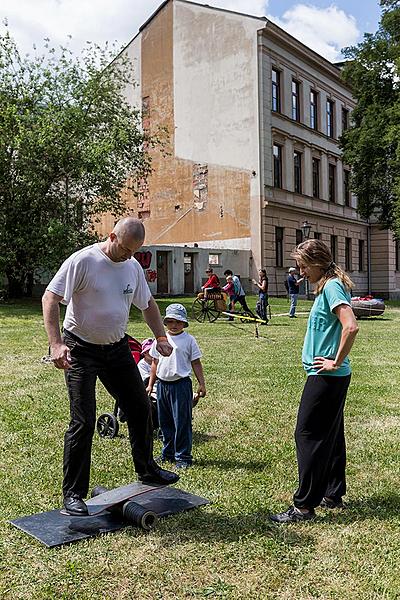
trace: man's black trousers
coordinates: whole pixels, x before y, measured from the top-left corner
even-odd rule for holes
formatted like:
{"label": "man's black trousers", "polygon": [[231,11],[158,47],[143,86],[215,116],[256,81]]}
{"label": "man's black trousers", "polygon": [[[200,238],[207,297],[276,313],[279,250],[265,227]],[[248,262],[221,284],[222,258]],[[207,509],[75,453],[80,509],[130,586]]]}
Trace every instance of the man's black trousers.
{"label": "man's black trousers", "polygon": [[116,398],[121,409],[126,416],[133,459],[136,471],[141,474],[145,474],[152,463],[153,455],[152,423],[150,402],[136,364],[131,354],[126,337],[114,344],[104,345],[96,345],[85,342],[69,332],[64,331],[64,343],[69,347],[71,355],[71,368],[65,372],[66,383],[69,395],[71,420],[64,439],[64,474],[63,491],[64,497],[73,493],[83,498],[88,496],[92,442],[96,421],[96,408],[95,389],[98,377],[108,391]]}
{"label": "man's black trousers", "polygon": [[345,376],[312,375],[307,377],[299,408],[295,433],[296,446],[299,477],[299,486],[294,495],[294,505],[299,508],[314,508],[319,505],[323,497],[329,497],[339,502],[346,491],[345,469],[346,465],[346,452],[343,414],[347,391],[350,383],[351,375]]}

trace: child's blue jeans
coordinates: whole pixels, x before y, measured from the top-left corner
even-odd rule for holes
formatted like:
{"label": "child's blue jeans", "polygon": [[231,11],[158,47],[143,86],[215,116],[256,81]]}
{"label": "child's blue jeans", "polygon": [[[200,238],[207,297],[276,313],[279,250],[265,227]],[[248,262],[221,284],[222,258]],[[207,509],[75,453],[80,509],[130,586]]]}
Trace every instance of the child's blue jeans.
{"label": "child's blue jeans", "polygon": [[163,446],[162,455],[163,459],[190,464],[192,463],[192,415],[193,397],[192,382],[189,376],[172,382],[166,382],[158,379],[157,392],[157,398],[159,422],[163,437]]}

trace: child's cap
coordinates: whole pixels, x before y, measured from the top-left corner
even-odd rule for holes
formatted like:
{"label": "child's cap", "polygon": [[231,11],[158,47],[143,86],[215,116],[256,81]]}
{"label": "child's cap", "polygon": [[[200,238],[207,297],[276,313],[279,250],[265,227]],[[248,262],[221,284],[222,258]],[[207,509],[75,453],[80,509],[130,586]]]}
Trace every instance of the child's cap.
{"label": "child's cap", "polygon": [[147,338],[142,342],[141,346],[141,350],[142,354],[149,351],[153,343],[153,338]]}
{"label": "child's cap", "polygon": [[297,271],[296,270],[296,268],[294,267],[290,267],[288,270],[289,273]]}
{"label": "child's cap", "polygon": [[183,322],[185,327],[188,327],[189,323],[188,324],[187,312],[185,308],[182,304],[174,303],[167,306],[165,315],[164,320],[164,325],[166,319],[174,319]]}

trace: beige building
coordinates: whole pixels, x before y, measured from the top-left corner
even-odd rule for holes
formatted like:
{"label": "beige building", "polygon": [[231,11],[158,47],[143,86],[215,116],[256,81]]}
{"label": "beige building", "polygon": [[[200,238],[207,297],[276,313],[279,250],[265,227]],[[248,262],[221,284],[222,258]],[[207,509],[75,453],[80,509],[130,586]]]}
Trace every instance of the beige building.
{"label": "beige building", "polygon": [[[164,260],[174,260],[166,248],[172,245],[208,248],[216,268],[222,270],[231,266],[222,263],[223,249],[250,251],[249,271],[240,273],[246,284],[261,266],[268,270],[271,294],[284,294],[283,280],[288,267],[293,264],[290,253],[303,237],[305,220],[311,227],[309,236],[320,238],[331,247],[337,262],[348,271],[356,285],[355,294],[366,294],[369,288],[377,297],[400,294],[399,258],[391,233],[369,225],[357,215],[356,202],[349,189],[349,167],[342,163],[338,139],[349,120],[354,103],[349,88],[341,81],[339,69],[265,18],[246,15],[182,0],[166,0],[147,21],[124,51],[132,62],[137,86],[126,91],[130,101],[142,109],[144,127],[155,133],[158,127],[166,128],[169,134],[166,153],[153,152],[154,173],[142,187],[138,198],[128,197],[130,212],[144,219],[147,233],[146,245],[163,245]],[[186,256],[181,269],[196,271],[201,267]],[[109,216],[101,223],[104,232],[113,225]]]}

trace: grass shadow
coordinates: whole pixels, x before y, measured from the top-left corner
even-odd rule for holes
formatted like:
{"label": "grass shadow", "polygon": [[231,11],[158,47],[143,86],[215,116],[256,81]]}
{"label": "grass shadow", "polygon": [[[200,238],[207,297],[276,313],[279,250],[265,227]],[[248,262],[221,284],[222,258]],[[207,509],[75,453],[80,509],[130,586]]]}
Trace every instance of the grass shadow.
{"label": "grass shadow", "polygon": [[242,461],[238,460],[210,459],[200,459],[196,461],[196,466],[203,467],[216,467],[222,470],[233,470],[242,469],[255,472],[263,472],[268,465],[267,461]]}
{"label": "grass shadow", "polygon": [[214,440],[218,439],[218,436],[216,435],[204,433],[203,432],[193,431],[193,445],[201,445]]}
{"label": "grass shadow", "polygon": [[254,535],[258,539],[269,538],[275,545],[298,546],[309,549],[314,543],[314,536],[306,532],[303,525],[299,528],[282,528],[269,521],[267,513],[261,512],[231,516],[223,515],[203,510],[193,510],[178,515],[179,539],[176,535],[175,529],[176,525],[172,527],[172,534],[166,533],[162,536],[164,547],[175,546],[179,543],[184,544],[188,541],[205,542],[216,542],[233,543]]}
{"label": "grass shadow", "polygon": [[368,498],[351,501],[348,502],[346,510],[334,511],[329,511],[335,514],[335,520],[345,524],[361,520],[374,519],[386,520],[390,518],[399,516],[400,504],[400,495],[395,493],[385,496],[372,496]]}

